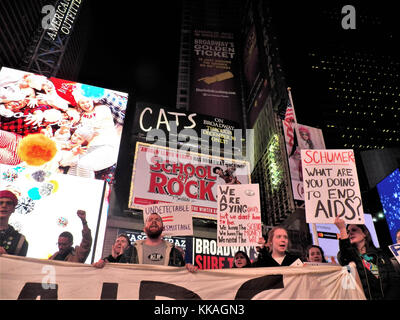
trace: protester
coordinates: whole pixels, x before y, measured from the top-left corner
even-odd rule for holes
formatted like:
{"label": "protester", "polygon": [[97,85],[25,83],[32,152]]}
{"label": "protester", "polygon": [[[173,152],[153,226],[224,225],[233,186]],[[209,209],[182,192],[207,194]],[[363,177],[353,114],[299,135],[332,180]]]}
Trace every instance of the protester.
{"label": "protester", "polygon": [[72,262],[77,262],[84,263],[90,253],[92,241],[91,231],[88,227],[86,219],[86,212],[83,210],[78,210],[77,213],[78,217],[81,219],[83,227],[82,234],[82,240],[79,246],[75,246],[73,249],[73,235],[69,232],[62,232],[59,236],[57,245],[58,245],[59,250],[50,257],[49,260],[56,260]]}
{"label": "protester", "polygon": [[99,268],[103,268],[106,263],[118,263],[120,260],[126,248],[128,248],[131,244],[129,237],[125,234],[121,234],[117,236],[117,237],[114,244],[112,246],[112,251],[110,255],[104,258],[93,264],[93,266]]}
{"label": "protester", "polygon": [[234,256],[233,267],[234,268],[244,268],[251,267],[251,263],[250,259],[247,254],[243,251],[237,251]]}
{"label": "protester", "polygon": [[338,227],[340,234],[338,260],[341,265],[347,265],[351,262],[355,263],[363,288],[366,298],[370,300],[383,299],[400,299],[400,279],[393,266],[390,260],[390,256],[382,250],[375,247],[368,229],[365,225],[353,224],[346,225],[343,219],[336,217],[334,224]]}
{"label": "protester", "polygon": [[323,249],[319,246],[315,245],[309,245],[306,249],[306,261],[308,262],[327,263],[326,259],[325,258]]}
{"label": "protester", "polygon": [[197,267],[190,264],[186,264],[180,251],[170,242],[162,239],[161,235],[164,229],[163,222],[161,216],[156,213],[151,213],[145,222],[144,231],[148,237],[144,240],[138,240],[134,242],[132,246],[128,248],[120,259],[121,263],[143,264],[175,266],[180,267],[185,266],[188,271],[193,272],[197,271]]}
{"label": "protester", "polygon": [[251,266],[258,267],[268,267],[285,266],[289,266],[299,258],[299,256],[289,253],[288,250],[290,244],[287,230],[283,227],[278,226],[271,229],[268,234],[268,239],[266,243],[264,238],[260,238],[259,242],[260,246],[258,249],[259,253],[256,261]]}
{"label": "protester", "polygon": [[8,224],[10,216],[14,212],[16,207],[18,203],[18,199],[14,193],[8,190],[1,190],[0,193],[0,254],[6,254],[22,256],[26,256],[28,248],[28,243],[26,240],[24,235],[15,230],[12,226]]}

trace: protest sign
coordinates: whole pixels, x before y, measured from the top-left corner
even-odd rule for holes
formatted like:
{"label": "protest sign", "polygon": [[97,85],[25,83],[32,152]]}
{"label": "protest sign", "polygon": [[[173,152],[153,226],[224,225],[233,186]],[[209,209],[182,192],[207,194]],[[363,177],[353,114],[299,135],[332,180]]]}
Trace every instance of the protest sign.
{"label": "protest sign", "polygon": [[259,193],[259,184],[250,184],[240,185],[219,185],[217,191],[218,216],[217,229],[217,242],[218,246],[248,246],[257,245],[258,240],[262,236],[261,221],[261,215]]}
{"label": "protest sign", "polygon": [[152,213],[156,213],[160,215],[163,221],[164,228],[163,235],[166,236],[182,236],[193,235],[193,226],[192,217],[191,202],[182,202],[180,203],[171,203],[148,205],[143,207],[143,214],[144,224],[146,221],[148,216]]}
{"label": "protest sign", "polygon": [[364,219],[362,202],[353,150],[311,150],[301,150],[302,166],[302,170],[304,183],[306,216],[306,223],[332,223],[337,216],[341,217],[347,223],[364,224]]}

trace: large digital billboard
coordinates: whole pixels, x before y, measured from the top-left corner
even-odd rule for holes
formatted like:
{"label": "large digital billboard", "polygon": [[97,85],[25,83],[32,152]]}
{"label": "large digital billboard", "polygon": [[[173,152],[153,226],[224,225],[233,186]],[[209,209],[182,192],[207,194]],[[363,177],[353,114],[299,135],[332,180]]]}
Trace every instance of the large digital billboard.
{"label": "large digital billboard", "polygon": [[192,203],[193,216],[210,219],[217,219],[217,184],[232,184],[237,183],[250,184],[250,170],[248,162],[201,154],[137,142],[136,148],[132,178],[129,207],[141,209],[146,205],[167,202],[184,202],[188,201]]}
{"label": "large digital billboard", "polygon": [[77,209],[86,210],[88,225],[92,232],[93,243],[88,260],[100,257],[103,241],[108,204],[109,185],[113,180],[117,162],[128,97],[125,93],[70,81],[3,67],[0,72],[0,189],[9,189],[17,195],[19,202],[9,221],[10,225],[25,235],[29,244],[27,256],[44,259],[58,250],[56,244],[60,232],[69,231],[74,235],[74,245],[79,245],[82,234],[82,224],[76,213]]}
{"label": "large digital billboard", "polygon": [[398,168],[376,185],[385,216],[389,229],[393,243],[396,243],[396,231],[400,229],[400,172]]}
{"label": "large digital billboard", "polygon": [[3,67],[0,72],[0,164],[11,165],[26,165],[17,150],[22,139],[33,134],[40,133],[48,137],[55,142],[57,152],[53,159],[41,167],[44,171],[64,173],[77,176],[103,180],[114,173],[117,161],[122,129],[124,122],[128,98],[126,93],[119,92],[70,81],[31,73]]}
{"label": "large digital billboard", "polygon": [[0,189],[7,189],[15,193],[18,198],[18,204],[8,223],[25,236],[29,244],[27,257],[46,259],[53,254],[58,251],[57,243],[59,235],[65,231],[72,233],[74,239],[73,246],[79,245],[82,239],[82,223],[77,214],[77,210],[86,210],[86,217],[93,241],[89,255],[86,262],[90,263],[93,259],[100,258],[104,237],[106,212],[108,208],[107,201],[104,197],[107,185],[104,181],[97,179],[90,179],[55,173],[44,172],[30,167],[0,165]]}

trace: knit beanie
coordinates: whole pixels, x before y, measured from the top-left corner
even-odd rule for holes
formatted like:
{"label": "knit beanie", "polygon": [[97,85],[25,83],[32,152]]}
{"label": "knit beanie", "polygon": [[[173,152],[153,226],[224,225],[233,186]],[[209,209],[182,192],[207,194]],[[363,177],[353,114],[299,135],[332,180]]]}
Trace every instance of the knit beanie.
{"label": "knit beanie", "polygon": [[15,194],[8,190],[1,190],[0,193],[0,198],[8,198],[12,200],[14,204],[15,207],[18,203],[18,199]]}

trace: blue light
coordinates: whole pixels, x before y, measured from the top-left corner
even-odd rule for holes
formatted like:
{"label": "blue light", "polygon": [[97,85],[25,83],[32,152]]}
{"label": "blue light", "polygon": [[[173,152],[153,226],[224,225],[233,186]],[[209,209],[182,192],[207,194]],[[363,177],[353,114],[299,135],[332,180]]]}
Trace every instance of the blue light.
{"label": "blue light", "polygon": [[[383,209],[384,215],[388,224],[389,229],[393,242],[396,243],[396,236],[395,234],[398,229],[400,229],[400,173],[399,169],[397,169],[389,175],[379,183],[377,185],[377,189],[379,194]],[[377,216],[380,218],[380,215]]]}

